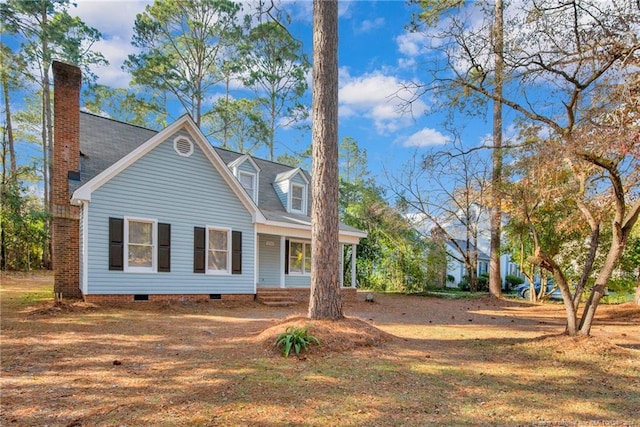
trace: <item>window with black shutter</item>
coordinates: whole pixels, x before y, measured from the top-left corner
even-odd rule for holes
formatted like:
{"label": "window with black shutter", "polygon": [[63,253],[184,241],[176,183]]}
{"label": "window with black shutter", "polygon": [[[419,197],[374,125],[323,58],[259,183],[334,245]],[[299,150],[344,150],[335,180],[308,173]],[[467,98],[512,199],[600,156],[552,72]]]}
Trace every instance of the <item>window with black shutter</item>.
{"label": "window with black shutter", "polygon": [[109,270],[119,271],[123,271],[124,261],[124,220],[121,218],[109,218]]}
{"label": "window with black shutter", "polygon": [[171,263],[170,259],[171,255],[171,224],[157,223],[158,228],[157,232],[158,240],[158,251],[157,255],[158,259],[158,272],[170,272],[170,267]]}
{"label": "window with black shutter", "polygon": [[205,273],[206,269],[205,263],[206,251],[205,243],[206,231],[205,227],[194,227],[194,273]]}
{"label": "window with black shutter", "polygon": [[242,274],[242,232],[238,231],[232,231],[232,274]]}

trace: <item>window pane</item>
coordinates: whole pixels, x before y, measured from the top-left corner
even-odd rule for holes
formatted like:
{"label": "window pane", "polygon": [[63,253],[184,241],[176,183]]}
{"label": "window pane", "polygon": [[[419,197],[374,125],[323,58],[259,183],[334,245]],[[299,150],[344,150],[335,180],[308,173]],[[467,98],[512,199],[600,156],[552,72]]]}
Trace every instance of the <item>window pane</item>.
{"label": "window pane", "polygon": [[227,271],[227,253],[222,251],[214,251],[210,250],[208,258],[208,270]]}
{"label": "window pane", "polygon": [[128,222],[129,228],[129,243],[152,245],[152,234],[153,224],[148,222],[130,221]]}
{"label": "window pane", "polygon": [[209,230],[209,250],[220,250],[227,251],[227,232],[218,230]]}
{"label": "window pane", "polygon": [[311,270],[311,245],[309,244],[305,244],[305,272],[310,274]]}
{"label": "window pane", "polygon": [[251,194],[252,194],[254,185],[253,184],[253,176],[248,174],[242,174],[241,172],[240,177],[240,181],[242,186]]}
{"label": "window pane", "polygon": [[299,211],[303,209],[303,187],[298,185],[294,185],[292,186],[291,195],[291,205],[292,209],[297,210]]}
{"label": "window pane", "polygon": [[145,245],[138,245],[130,244],[128,247],[128,265],[131,267],[152,267],[153,247]]}
{"label": "window pane", "polygon": [[303,250],[303,244],[298,242],[290,242],[290,261],[289,266],[290,272],[303,273],[303,257],[304,259]]}

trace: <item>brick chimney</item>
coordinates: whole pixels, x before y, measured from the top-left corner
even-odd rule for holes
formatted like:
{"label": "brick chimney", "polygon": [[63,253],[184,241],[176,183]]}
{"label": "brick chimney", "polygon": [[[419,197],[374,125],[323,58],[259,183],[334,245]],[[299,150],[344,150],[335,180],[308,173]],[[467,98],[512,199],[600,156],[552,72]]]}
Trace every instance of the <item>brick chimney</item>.
{"label": "brick chimney", "polygon": [[55,277],[54,290],[57,297],[74,298],[81,297],[80,282],[80,249],[79,226],[79,207],[70,205],[69,182],[69,174],[78,174],[80,158],[80,114],[79,101],[81,85],[81,70],[75,66],[55,61],[52,65],[54,80],[54,141],[51,161],[53,166],[51,179],[52,197],[52,232],[53,264]]}

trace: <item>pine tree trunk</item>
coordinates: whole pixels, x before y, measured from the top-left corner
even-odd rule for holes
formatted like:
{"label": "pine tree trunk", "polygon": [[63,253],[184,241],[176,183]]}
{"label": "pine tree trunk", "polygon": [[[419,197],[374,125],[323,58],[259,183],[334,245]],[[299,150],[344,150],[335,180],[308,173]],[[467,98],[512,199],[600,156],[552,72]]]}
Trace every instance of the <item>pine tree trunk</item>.
{"label": "pine tree trunk", "polygon": [[[500,265],[501,228],[502,212],[501,208],[502,200],[501,192],[503,155],[502,150],[502,102],[494,100],[493,105],[493,120],[492,183],[491,187],[492,197],[490,243],[490,266],[489,289],[491,296],[500,297],[502,288]],[[504,70],[503,47],[503,7],[502,0],[496,0],[494,8],[495,12],[493,33],[494,43],[495,71],[495,96],[502,99]]]}
{"label": "pine tree trunk", "polygon": [[313,159],[312,176],[312,263],[309,319],[339,319],[343,317],[340,281],[338,210],[338,138],[337,134],[338,82],[338,70],[337,57],[338,35],[337,0],[314,0],[313,7],[314,30],[313,35],[313,95],[312,126]]}

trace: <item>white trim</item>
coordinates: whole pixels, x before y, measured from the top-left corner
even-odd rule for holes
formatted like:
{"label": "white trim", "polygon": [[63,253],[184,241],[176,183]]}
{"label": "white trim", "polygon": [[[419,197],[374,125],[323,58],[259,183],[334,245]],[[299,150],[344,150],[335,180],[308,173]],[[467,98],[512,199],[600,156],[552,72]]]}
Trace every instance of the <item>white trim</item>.
{"label": "white trim", "polygon": [[258,177],[257,173],[245,171],[237,169],[237,171],[236,175],[239,182],[240,182],[244,189],[248,191],[242,184],[241,177],[242,175],[249,176],[251,177],[253,188],[252,193],[254,194],[250,194],[253,200],[257,203],[258,199]]}
{"label": "white trim", "polygon": [[[284,235],[295,238],[306,239],[311,239],[311,225],[301,224],[296,224],[273,221],[266,221],[266,222],[256,224],[257,232],[265,234],[280,235]],[[339,243],[358,244],[361,239],[367,237],[367,232],[346,231],[342,230],[339,233]]]}
{"label": "white trim", "polygon": [[[216,226],[212,226],[206,225],[205,242],[205,273],[209,275],[231,275],[232,253],[232,229],[230,228]],[[210,251],[209,244],[209,234],[210,230],[219,231],[225,232],[227,236],[227,266],[226,270],[209,270],[209,252]]]}
{"label": "white trim", "polygon": [[357,249],[357,245],[356,244],[352,244],[352,259],[351,266],[352,264],[351,277],[351,286],[352,288],[356,288],[357,284],[357,257],[356,253]]}
{"label": "white trim", "polygon": [[261,170],[250,155],[248,154],[244,154],[233,161],[229,163],[229,167],[232,168],[237,168],[247,161],[248,160],[251,164],[255,171],[259,173]]}
{"label": "white trim", "polygon": [[[301,184],[289,181],[288,208],[289,213],[294,213],[307,214],[307,196],[308,188],[306,184]],[[301,209],[299,210],[293,208],[293,192],[295,186],[301,189],[302,196],[301,199]]]}
{"label": "white trim", "polygon": [[[158,247],[157,236],[157,220],[148,218],[130,217],[124,216],[124,239],[123,254],[124,262],[123,271],[131,273],[157,273],[157,251]],[[135,222],[152,223],[152,267],[129,267],[129,221]]]}
{"label": "white trim", "polygon": [[82,268],[80,273],[82,282],[81,285],[81,289],[84,296],[88,293],[88,259],[89,261],[88,252],[88,241],[89,231],[88,233],[89,223],[88,219],[89,217],[89,202],[83,202],[82,205],[81,215],[82,227],[82,245],[81,249],[82,253]]}
{"label": "white trim", "polygon": [[254,222],[262,222],[266,220],[255,203],[244,190],[232,172],[222,160],[193,121],[190,116],[184,115],[158,133],[124,157],[80,187],[72,195],[71,203],[77,205],[82,201],[91,201],[91,194],[152,150],[164,142],[172,135],[182,129],[185,130],[202,151],[230,187],[252,216]]}
{"label": "white trim", "polygon": [[[173,147],[176,152],[179,156],[185,157],[189,157],[193,154],[194,150],[193,142],[188,138],[184,136],[181,135],[173,139]],[[186,153],[182,153],[178,148],[178,143],[181,141],[186,141],[189,145],[189,149]]]}
{"label": "white trim", "polygon": [[258,272],[259,266],[259,245],[258,234],[254,226],[253,228],[254,232],[254,270],[253,268],[254,279],[253,284],[254,282],[253,293],[256,294],[257,292],[258,283],[259,277],[259,270]]}
{"label": "white trim", "polygon": [[280,237],[280,261],[278,269],[279,271],[280,287],[285,289],[286,283],[286,276],[284,271],[286,251],[286,239],[284,235]]}

